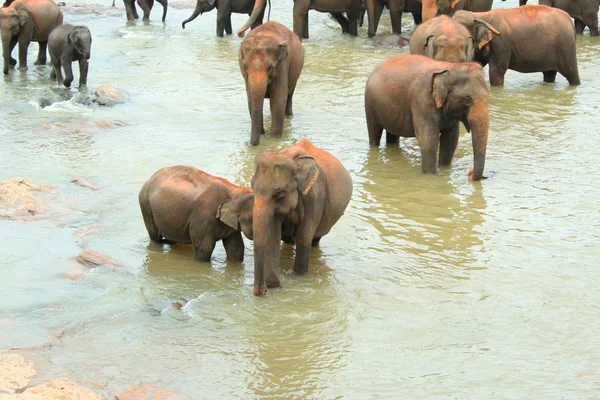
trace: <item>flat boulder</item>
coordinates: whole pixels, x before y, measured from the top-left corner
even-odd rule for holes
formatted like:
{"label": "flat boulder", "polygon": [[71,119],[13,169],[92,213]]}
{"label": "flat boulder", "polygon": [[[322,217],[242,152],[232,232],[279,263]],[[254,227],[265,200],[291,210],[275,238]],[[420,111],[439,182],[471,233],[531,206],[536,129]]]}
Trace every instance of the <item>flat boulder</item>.
{"label": "flat boulder", "polygon": [[8,219],[30,221],[38,220],[47,217],[51,210],[48,200],[44,198],[44,195],[51,194],[58,194],[58,189],[50,185],[37,184],[24,178],[14,178],[0,182],[0,217]]}

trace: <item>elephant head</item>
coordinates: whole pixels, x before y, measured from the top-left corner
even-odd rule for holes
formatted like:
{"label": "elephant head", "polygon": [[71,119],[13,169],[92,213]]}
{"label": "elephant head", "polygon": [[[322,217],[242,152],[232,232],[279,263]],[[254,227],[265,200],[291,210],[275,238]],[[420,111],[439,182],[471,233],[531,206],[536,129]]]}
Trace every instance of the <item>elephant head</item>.
{"label": "elephant head", "polygon": [[480,180],[483,175],[487,143],[489,122],[488,101],[489,89],[485,81],[482,67],[474,63],[458,65],[454,68],[433,73],[430,82],[430,90],[436,107],[443,110],[448,117],[462,121],[467,131],[471,132],[474,158],[474,167],[469,173],[469,179],[474,180]]}
{"label": "elephant head", "polygon": [[89,60],[91,53],[91,47],[92,39],[91,34],[88,28],[84,26],[77,26],[68,34],[67,39],[68,43],[74,47],[77,52],[82,56],[84,60]]}
{"label": "elephant head", "polygon": [[245,36],[245,31],[251,27],[256,21],[258,17],[263,11],[266,5],[266,0],[256,0],[253,10],[248,20],[237,32],[238,36],[241,38]]}
{"label": "elephant head", "polygon": [[472,34],[475,40],[476,48],[474,56],[474,60],[478,62],[484,67],[490,61],[491,50],[490,42],[496,37],[501,36],[500,32],[492,25],[485,21],[475,18],[472,12],[460,10],[454,15],[453,19],[465,26]]}
{"label": "elephant head", "polygon": [[10,53],[11,47],[11,42],[15,42],[22,34],[30,37],[33,33],[33,26],[28,12],[23,9],[18,9],[10,7],[0,9],[0,32],[3,50],[3,59],[4,63],[3,68],[3,73],[6,75],[11,64],[11,57]]}
{"label": "elephant head", "polygon": [[288,45],[287,41],[279,42],[269,37],[262,37],[250,36],[244,39],[240,47],[239,56],[240,67],[245,80],[249,107],[252,122],[251,135],[251,145],[258,145],[260,141],[260,137],[263,128],[262,124],[263,118],[263,105],[268,85],[277,77],[282,64],[285,59],[288,55]]}
{"label": "elephant head", "polygon": [[473,36],[469,36],[466,38],[462,36],[457,36],[449,37],[445,35],[436,36],[431,34],[426,40],[424,48],[426,56],[433,59],[457,63],[468,61],[472,61],[474,57],[475,40]]}
{"label": "elephant head", "polygon": [[221,203],[216,214],[216,218],[237,231],[241,231],[248,239],[253,240],[253,228],[252,221],[253,213],[254,197],[252,193],[237,196],[232,196],[232,199],[226,200]]}
{"label": "elephant head", "polygon": [[[266,293],[267,287],[280,287],[279,273],[280,243],[282,238],[282,227],[288,228],[302,223],[305,216],[302,198],[308,194],[319,176],[318,167],[313,158],[305,155],[275,153],[270,150],[257,156],[256,161],[256,169],[251,181],[254,194],[253,225],[254,231],[254,260],[255,264],[254,279],[254,294],[261,297]],[[283,232],[289,236],[292,231]]]}
{"label": "elephant head", "polygon": [[439,15],[447,15],[451,16],[454,15],[456,5],[462,0],[419,0],[422,4],[422,18],[423,22],[433,18]]}
{"label": "elephant head", "polygon": [[212,10],[216,7],[216,0],[197,0],[196,6],[194,10],[192,15],[187,19],[182,22],[182,28],[185,29],[185,25],[190,22],[194,20],[199,15],[203,14],[204,12],[208,12]]}

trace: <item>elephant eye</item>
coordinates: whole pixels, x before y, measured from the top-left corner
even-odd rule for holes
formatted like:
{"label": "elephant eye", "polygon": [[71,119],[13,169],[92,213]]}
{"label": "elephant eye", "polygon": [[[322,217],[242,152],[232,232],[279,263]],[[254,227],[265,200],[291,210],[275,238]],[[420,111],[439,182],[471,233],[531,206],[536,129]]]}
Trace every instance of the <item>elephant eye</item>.
{"label": "elephant eye", "polygon": [[470,104],[472,102],[472,98],[469,96],[465,96],[463,97],[462,98],[463,102],[467,103],[465,104]]}
{"label": "elephant eye", "polygon": [[282,189],[281,189],[274,191],[273,197],[278,200],[283,198],[287,195],[287,191]]}

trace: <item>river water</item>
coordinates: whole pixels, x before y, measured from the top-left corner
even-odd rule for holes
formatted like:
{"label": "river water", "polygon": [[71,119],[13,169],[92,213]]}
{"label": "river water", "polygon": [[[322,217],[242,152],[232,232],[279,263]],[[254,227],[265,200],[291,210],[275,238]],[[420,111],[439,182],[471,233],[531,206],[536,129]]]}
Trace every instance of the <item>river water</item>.
{"label": "river water", "polygon": [[[160,22],[161,6],[156,3],[151,24],[126,24],[125,15],[65,15],[65,22],[88,25],[94,37],[88,85],[112,84],[129,94],[127,103],[110,108],[84,105],[70,99],[42,109],[39,100],[75,94],[48,81],[49,67],[33,67],[37,44],[30,46],[29,72],[12,71],[0,83],[0,179],[19,177],[59,187],[61,212],[57,219],[34,222],[0,221],[0,296],[0,348],[32,346],[49,362],[46,377],[59,371],[88,386],[91,379],[102,386],[91,388],[107,396],[138,381],[163,387],[191,398],[341,398],[582,399],[598,397],[600,354],[600,221],[600,191],[594,165],[599,160],[600,40],[586,34],[577,38],[581,86],[572,89],[560,74],[555,84],[543,84],[541,74],[507,73],[505,88],[493,88],[490,95],[490,130],[484,182],[470,183],[466,175],[473,162],[470,136],[463,131],[453,164],[435,176],[421,175],[419,149],[414,139],[403,139],[398,146],[369,149],[363,106],[364,85],[370,72],[382,59],[408,51],[373,49],[363,26],[358,39],[340,35],[338,24],[323,14],[310,12],[311,38],[305,42],[306,62],[294,97],[294,117],[286,120],[283,139],[263,138],[259,147],[249,146],[250,126],[243,81],[237,63],[238,37],[215,37],[215,11],[201,16],[182,30],[180,24],[193,10],[169,8],[166,25]],[[304,137],[338,157],[354,177],[354,195],[345,215],[312,253],[309,274],[299,277],[284,271],[282,290],[270,290],[265,299],[252,296],[253,269],[252,242],[246,241],[246,262],[226,263],[223,247],[218,243],[211,263],[196,263],[189,245],[163,246],[149,243],[136,198],[143,183],[160,167],[185,163],[249,186],[255,156],[266,149],[288,147]],[[123,267],[92,269],[76,282],[64,278],[68,261],[87,246],[121,262]],[[274,0],[271,18],[292,27],[292,1]],[[101,188],[97,192],[71,184],[73,176],[83,176]],[[291,270],[293,247],[282,245],[282,269]],[[379,33],[392,30],[386,13]],[[404,27],[408,35],[415,26],[407,14]],[[242,25],[246,16],[233,16],[234,29]],[[112,127],[97,126],[95,121],[115,121]],[[495,7],[516,7],[516,0],[510,0]],[[184,300],[189,302],[179,310],[170,303]],[[60,342],[52,337],[58,330],[66,331]]]}

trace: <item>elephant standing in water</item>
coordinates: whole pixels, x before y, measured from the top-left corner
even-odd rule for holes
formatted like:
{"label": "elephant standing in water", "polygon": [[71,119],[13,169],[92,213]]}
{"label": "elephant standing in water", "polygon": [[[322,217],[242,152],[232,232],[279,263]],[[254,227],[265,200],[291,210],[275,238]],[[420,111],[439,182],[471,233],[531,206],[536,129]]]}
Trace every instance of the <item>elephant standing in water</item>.
{"label": "elephant standing in water", "polygon": [[[79,88],[82,89],[86,87],[89,61],[91,54],[91,45],[92,41],[91,34],[88,28],[84,26],[73,26],[69,24],[64,24],[53,30],[50,35],[48,41],[48,48],[51,59],[52,67],[50,75],[51,80],[57,79],[58,84],[63,84],[69,88],[74,78],[71,65],[72,61],[78,61],[80,73]],[[61,66],[65,71],[65,77],[64,82],[62,77]]]}
{"label": "elephant standing in water", "polygon": [[[242,13],[251,15],[255,4],[254,0],[221,0],[217,2],[217,0],[197,0],[196,6],[193,13],[189,18],[182,22],[182,27],[184,30],[186,24],[194,20],[197,16],[210,11],[216,7],[217,9],[217,17],[216,32],[217,36],[222,37],[224,36],[224,31],[227,35],[232,34],[231,13]],[[261,25],[264,17],[264,8],[257,16],[256,20],[251,24],[253,29]]]}
{"label": "elephant standing in water", "polygon": [[278,152],[268,151],[256,156],[256,169],[250,183],[254,192],[253,222],[254,244],[254,295],[264,297],[268,288],[280,287],[279,269],[282,232],[295,239],[296,248],[293,271],[299,274],[304,274],[308,271],[311,247],[317,245],[322,237],[327,234],[343,214],[351,198],[353,187],[351,176],[338,159],[326,151],[316,147],[305,138],[297,144]]}
{"label": "elephant standing in water", "polygon": [[[271,119],[272,119],[271,136],[281,137],[283,129],[284,115],[293,116],[292,99],[304,62],[304,49],[300,40],[295,34],[283,25],[270,21],[251,31],[241,44],[238,57],[241,72],[244,78],[247,92],[249,113],[251,117],[251,145],[258,145],[260,141],[260,135],[264,133],[263,116],[263,106],[265,97],[270,99]],[[240,29],[239,34],[243,34],[246,27]]]}
{"label": "elephant standing in water", "polygon": [[485,81],[482,67],[476,63],[452,63],[434,60],[420,55],[403,55],[390,58],[377,66],[368,79],[365,91],[365,109],[370,145],[379,146],[384,128],[388,144],[397,142],[399,136],[408,137],[416,137],[421,151],[421,164],[424,173],[437,173],[436,161],[439,143],[439,165],[450,165],[456,149],[459,137],[459,122],[463,123],[468,132],[472,132],[474,167],[469,173],[470,180],[479,180],[483,177],[489,125],[488,102],[489,89]]}
{"label": "elephant standing in water", "polygon": [[8,74],[9,67],[17,65],[17,61],[11,56],[12,50],[19,43],[19,70],[27,70],[27,53],[29,44],[33,41],[39,43],[39,53],[34,65],[45,65],[47,59],[46,52],[48,38],[52,30],[63,23],[63,15],[58,5],[51,0],[15,0],[6,7],[0,8],[0,29],[3,52],[3,74]]}
{"label": "elephant standing in water", "polygon": [[200,261],[209,261],[217,241],[222,240],[228,259],[234,261],[243,261],[244,245],[240,231],[252,240],[252,221],[253,197],[251,188],[235,185],[225,179],[213,176],[193,167],[187,166],[173,166],[160,169],[144,184],[139,194],[139,201],[144,222],[151,240],[158,242],[167,242],[192,244],[195,250],[195,260]]}
{"label": "elephant standing in water", "polygon": [[[598,14],[600,6],[600,0],[538,0],[539,4],[560,9],[568,13],[575,21],[576,34],[582,34],[586,26],[589,27],[591,36],[599,36],[598,27]],[[527,4],[527,0],[520,0],[518,5],[522,6]]]}
{"label": "elephant standing in water", "polygon": [[486,12],[457,11],[453,18],[458,22],[466,26],[475,38],[477,45],[474,59],[484,66],[489,63],[489,78],[492,86],[503,86],[505,73],[509,69],[524,73],[542,72],[546,83],[554,82],[557,72],[564,76],[571,85],[580,85],[576,52],[576,39],[572,21],[567,13],[559,9],[536,5],[525,5],[525,6],[507,9],[497,9]]}
{"label": "elephant standing in water", "polygon": [[[139,18],[135,4],[135,0],[123,0],[125,5],[127,20],[129,21],[133,21]],[[143,12],[143,21],[149,21],[150,12],[154,4],[154,0],[137,0],[138,4]],[[162,23],[166,19],[168,4],[168,0],[157,0],[163,7]],[[114,7],[114,1],[113,4]]]}

